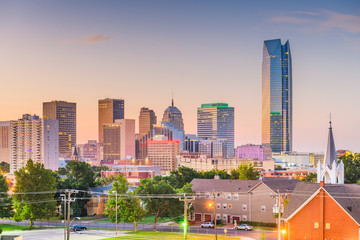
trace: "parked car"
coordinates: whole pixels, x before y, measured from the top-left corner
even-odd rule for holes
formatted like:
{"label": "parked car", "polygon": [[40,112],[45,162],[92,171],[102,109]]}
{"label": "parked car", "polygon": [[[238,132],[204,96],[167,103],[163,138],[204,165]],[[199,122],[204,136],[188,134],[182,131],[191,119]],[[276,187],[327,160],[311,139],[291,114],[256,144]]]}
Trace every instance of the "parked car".
{"label": "parked car", "polygon": [[70,229],[72,231],[80,231],[87,230],[87,227],[80,225],[73,225],[75,226],[71,226]]}
{"label": "parked car", "polygon": [[243,224],[235,226],[235,229],[238,230],[245,230],[246,231],[253,230],[253,227],[250,225],[246,224]]}
{"label": "parked car", "polygon": [[214,224],[210,222],[204,222],[201,226],[201,228],[214,228]]}

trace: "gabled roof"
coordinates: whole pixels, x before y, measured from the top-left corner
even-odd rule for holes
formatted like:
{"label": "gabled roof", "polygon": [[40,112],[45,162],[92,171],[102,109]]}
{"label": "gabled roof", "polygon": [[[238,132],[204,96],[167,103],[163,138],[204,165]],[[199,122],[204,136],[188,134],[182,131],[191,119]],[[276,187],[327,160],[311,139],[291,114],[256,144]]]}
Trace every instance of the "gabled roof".
{"label": "gabled roof", "polygon": [[272,178],[267,178],[263,180],[263,183],[266,185],[276,193],[292,193],[294,190],[297,184],[297,183],[301,182],[300,180],[296,179],[290,179],[276,178],[270,179]]}
{"label": "gabled roof", "polygon": [[262,181],[256,180],[241,180],[219,179],[194,179],[190,182],[193,184],[192,188],[193,192],[231,192],[246,193],[259,183]]}
{"label": "gabled roof", "polygon": [[[360,195],[360,184],[326,184],[323,188],[339,205],[355,222],[360,225],[360,199],[358,199]],[[299,182],[296,187],[288,204],[284,211],[283,218],[289,220],[293,216],[302,208],[314,197],[320,189],[320,185],[317,183],[311,183]]]}

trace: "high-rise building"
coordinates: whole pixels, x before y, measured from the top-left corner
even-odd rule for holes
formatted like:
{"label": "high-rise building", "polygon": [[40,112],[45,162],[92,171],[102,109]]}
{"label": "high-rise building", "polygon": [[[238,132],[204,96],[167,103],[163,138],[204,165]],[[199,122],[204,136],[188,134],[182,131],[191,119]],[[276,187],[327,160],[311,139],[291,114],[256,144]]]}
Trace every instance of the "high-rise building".
{"label": "high-rise building", "polygon": [[262,145],[270,145],[272,152],[288,152],[292,151],[292,61],[289,42],[288,40],[283,46],[280,39],[270,40],[264,41],[263,51],[262,74]]}
{"label": "high-rise building", "polygon": [[122,99],[111,99],[107,98],[105,99],[100,99],[98,102],[98,114],[99,120],[98,122],[99,126],[98,131],[99,129],[99,143],[103,143],[103,124],[109,124],[114,123],[116,119],[124,119],[124,100]]}
{"label": "high-rise building", "polygon": [[10,143],[9,145],[10,139],[10,132],[9,134],[10,126],[10,121],[1,121],[0,124],[0,162],[3,162],[10,163]]}
{"label": "high-rise building", "polygon": [[176,107],[174,105],[174,101],[172,98],[172,105],[167,108],[164,112],[162,120],[162,122],[167,122],[171,123],[178,128],[183,131],[184,131],[184,125],[181,111]]}
{"label": "high-rise building", "polygon": [[103,137],[104,135],[103,150],[104,160],[108,161],[125,159],[130,158],[135,158],[135,119],[118,119],[113,123],[103,124]]}
{"label": "high-rise building", "polygon": [[59,153],[60,157],[64,157],[69,158],[72,156],[72,150],[76,144],[76,103],[74,103],[63,101],[54,101],[50,102],[43,102],[43,118],[46,119],[58,120],[59,124]]}
{"label": "high-rise building", "polygon": [[150,109],[143,107],[142,109],[141,107],[139,118],[139,138],[141,138],[149,132],[157,122],[157,118],[154,111]]}
{"label": "high-rise building", "polygon": [[197,113],[197,134],[200,139],[207,139],[218,140],[223,142],[223,158],[234,158],[234,107],[229,107],[227,103],[205,103],[198,108]]}
{"label": "high-rise building", "polygon": [[199,153],[202,155],[206,155],[207,158],[222,158],[223,156],[223,142],[222,142],[218,140],[200,140],[199,143]]}
{"label": "high-rise building", "polygon": [[77,145],[77,149],[79,153],[79,157],[81,161],[86,161],[91,165],[100,165],[101,158],[101,154],[102,144],[99,143],[95,140],[88,140],[88,142],[84,144],[81,144]]}
{"label": "high-rise building", "polygon": [[176,169],[177,165],[177,157],[180,153],[180,141],[176,140],[169,140],[164,136],[160,135],[155,137],[151,140],[149,140],[147,144],[148,154],[147,158],[151,161],[154,166],[160,166],[162,174],[169,174],[171,171]]}
{"label": "high-rise building", "polygon": [[35,115],[33,116],[25,114],[21,120],[10,121],[10,172],[13,173],[26,165],[27,161],[31,159],[36,163],[43,163],[46,169],[58,170],[59,164],[59,121],[50,119],[41,119]]}

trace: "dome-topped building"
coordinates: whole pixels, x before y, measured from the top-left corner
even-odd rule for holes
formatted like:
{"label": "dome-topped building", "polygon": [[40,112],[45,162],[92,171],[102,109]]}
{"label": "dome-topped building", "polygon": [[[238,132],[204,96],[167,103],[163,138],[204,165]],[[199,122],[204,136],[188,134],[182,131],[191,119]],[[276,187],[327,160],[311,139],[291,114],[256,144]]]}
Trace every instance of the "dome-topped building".
{"label": "dome-topped building", "polygon": [[176,107],[174,105],[174,101],[172,98],[172,104],[165,110],[163,115],[162,122],[167,122],[171,123],[178,128],[182,130],[184,130],[184,125],[181,111]]}

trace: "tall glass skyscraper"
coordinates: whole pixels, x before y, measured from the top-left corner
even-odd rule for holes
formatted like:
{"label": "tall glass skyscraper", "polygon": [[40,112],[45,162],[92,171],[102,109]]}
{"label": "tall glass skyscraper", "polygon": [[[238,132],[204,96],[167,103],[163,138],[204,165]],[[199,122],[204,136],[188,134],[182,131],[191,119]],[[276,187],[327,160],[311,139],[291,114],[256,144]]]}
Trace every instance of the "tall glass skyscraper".
{"label": "tall glass skyscraper", "polygon": [[265,145],[270,146],[273,152],[292,151],[292,64],[289,40],[283,46],[281,43],[281,39],[270,40],[264,41],[263,51],[262,74],[262,144]]}
{"label": "tall glass skyscraper", "polygon": [[199,139],[209,139],[218,140],[223,142],[223,158],[234,158],[234,107],[229,107],[227,103],[207,103],[200,106],[197,111],[197,131]]}

